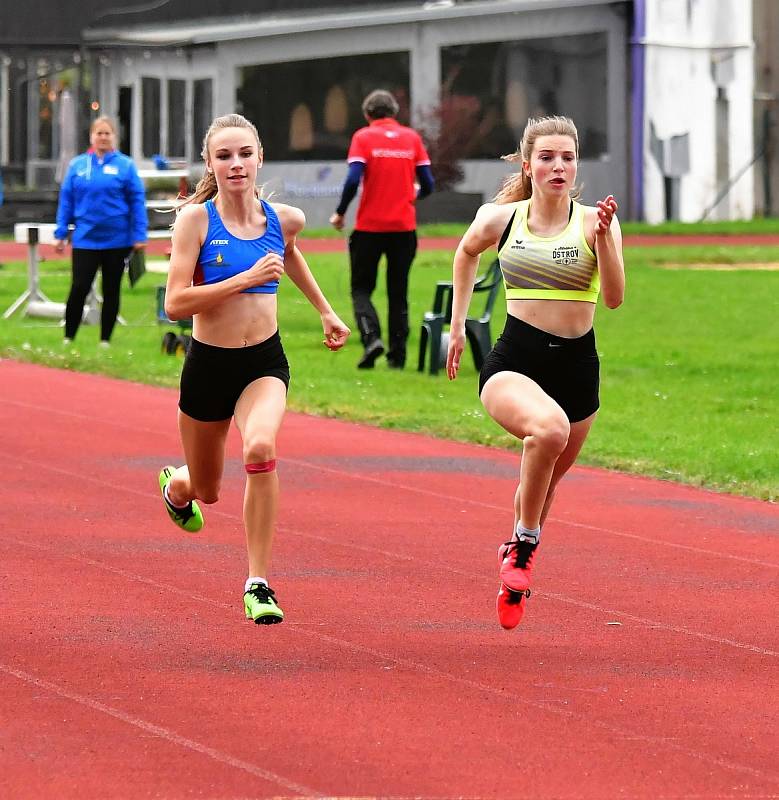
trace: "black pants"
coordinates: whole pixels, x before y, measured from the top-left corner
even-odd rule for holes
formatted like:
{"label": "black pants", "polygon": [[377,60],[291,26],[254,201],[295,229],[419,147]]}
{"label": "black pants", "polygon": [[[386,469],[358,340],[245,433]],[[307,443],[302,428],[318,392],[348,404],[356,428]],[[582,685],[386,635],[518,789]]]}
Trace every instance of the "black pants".
{"label": "black pants", "polygon": [[387,258],[386,281],[388,301],[388,361],[402,367],[406,357],[406,342],[409,334],[407,289],[409,271],[416,253],[417,245],[416,231],[383,233],[354,230],[349,239],[349,249],[351,265],[351,291],[354,313],[364,347],[381,337],[381,326],[377,312],[370,299],[376,285],[379,260],[383,254]]}
{"label": "black pants", "polygon": [[74,248],[72,252],[72,283],[65,310],[65,337],[73,339],[80,325],[83,315],[84,304],[100,266],[102,273],[102,290],[103,300],[101,314],[101,340],[109,341],[119,313],[121,280],[125,265],[125,260],[131,249],[124,247],[107,249],[92,249]]}

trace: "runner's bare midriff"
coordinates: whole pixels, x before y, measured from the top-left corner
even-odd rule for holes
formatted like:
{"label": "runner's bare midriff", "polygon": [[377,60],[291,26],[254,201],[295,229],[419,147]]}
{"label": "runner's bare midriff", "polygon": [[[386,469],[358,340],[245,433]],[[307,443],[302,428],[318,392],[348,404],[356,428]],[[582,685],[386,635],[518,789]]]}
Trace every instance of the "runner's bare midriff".
{"label": "runner's bare midriff", "polygon": [[595,303],[568,300],[514,299],[508,299],[507,304],[507,313],[539,329],[558,336],[568,338],[576,338],[582,336],[592,328],[595,310]]}
{"label": "runner's bare midriff", "polygon": [[193,319],[193,335],[198,341],[220,347],[229,348],[250,346],[260,343],[274,334],[278,326],[276,314],[277,302],[277,294],[243,293],[230,298],[214,307],[195,315]]}

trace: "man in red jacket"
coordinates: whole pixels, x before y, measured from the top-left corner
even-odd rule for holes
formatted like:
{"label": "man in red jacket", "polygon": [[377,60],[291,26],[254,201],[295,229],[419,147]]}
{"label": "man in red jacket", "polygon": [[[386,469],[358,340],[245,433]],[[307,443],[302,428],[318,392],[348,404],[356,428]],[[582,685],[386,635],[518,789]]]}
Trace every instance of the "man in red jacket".
{"label": "man in red jacket", "polygon": [[354,229],[349,239],[352,303],[364,350],[358,368],[372,368],[385,349],[378,314],[370,299],[376,284],[379,259],[385,254],[387,263],[388,326],[389,344],[386,357],[391,368],[404,368],[406,357],[406,342],[409,334],[407,292],[409,271],[417,250],[415,200],[432,192],[434,184],[428,155],[418,133],[396,121],[399,106],[392,94],[384,90],[374,90],[364,100],[361,108],[369,125],[356,131],[352,138],[347,158],[349,169],[339,205],[329,221],[338,231],[344,227],[344,215],[362,181],[362,190]]}

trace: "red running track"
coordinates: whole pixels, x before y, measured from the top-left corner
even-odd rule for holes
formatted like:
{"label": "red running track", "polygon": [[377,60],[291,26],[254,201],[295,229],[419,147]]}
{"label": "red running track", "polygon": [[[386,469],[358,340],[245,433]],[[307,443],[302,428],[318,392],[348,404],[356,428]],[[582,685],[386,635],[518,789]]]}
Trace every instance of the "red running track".
{"label": "red running track", "polygon": [[[624,240],[625,246],[641,246],[645,247],[679,245],[708,245],[712,246],[731,245],[779,245],[779,234],[743,234],[725,235],[703,234],[701,235],[625,235]],[[300,248],[304,253],[323,253],[340,252],[347,256],[346,237],[325,239],[300,239]],[[459,237],[422,237],[419,241],[419,250],[455,250],[459,242]],[[27,260],[27,245],[14,242],[0,242],[0,261]],[[169,240],[150,240],[146,251],[154,257],[169,253],[170,245]],[[64,257],[56,253],[52,245],[39,245],[39,257],[51,260]]]}
{"label": "red running track", "polygon": [[779,509],[769,504],[594,469],[576,468],[562,486],[534,572],[536,587],[520,629],[504,633],[495,621],[496,548],[510,528],[517,454],[289,413],[279,440],[282,503],[273,582],[288,617],[283,625],[263,628],[244,621],[241,599],[245,562],[240,516],[243,479],[237,438],[231,434],[224,492],[200,535],[185,535],[167,521],[155,485],[159,466],[180,460],[173,391],[0,360],[0,452],[2,525],[0,529],[0,796],[11,798],[209,798],[227,800],[264,797],[507,798],[542,800],[723,800],[779,797],[779,764],[777,760]]}

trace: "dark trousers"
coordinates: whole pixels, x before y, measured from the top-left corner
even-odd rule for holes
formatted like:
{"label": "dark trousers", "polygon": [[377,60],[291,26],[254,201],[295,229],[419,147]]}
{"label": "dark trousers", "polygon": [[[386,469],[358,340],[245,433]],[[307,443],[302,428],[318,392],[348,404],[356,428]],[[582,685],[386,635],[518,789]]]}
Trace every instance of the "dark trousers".
{"label": "dark trousers", "polygon": [[101,268],[102,278],[101,340],[109,341],[119,313],[121,280],[125,265],[125,260],[130,251],[129,247],[105,249],[92,249],[74,248],[72,252],[72,283],[65,310],[65,337],[73,339],[80,325],[83,316],[84,304],[96,276],[98,268]]}
{"label": "dark trousers", "polygon": [[381,337],[381,327],[378,314],[370,298],[376,286],[379,261],[382,255],[386,256],[386,282],[388,301],[388,345],[387,358],[391,363],[401,366],[405,363],[407,338],[409,333],[407,292],[409,271],[416,253],[417,245],[416,231],[384,233],[354,230],[349,239],[349,248],[351,267],[351,293],[354,312],[363,347]]}

